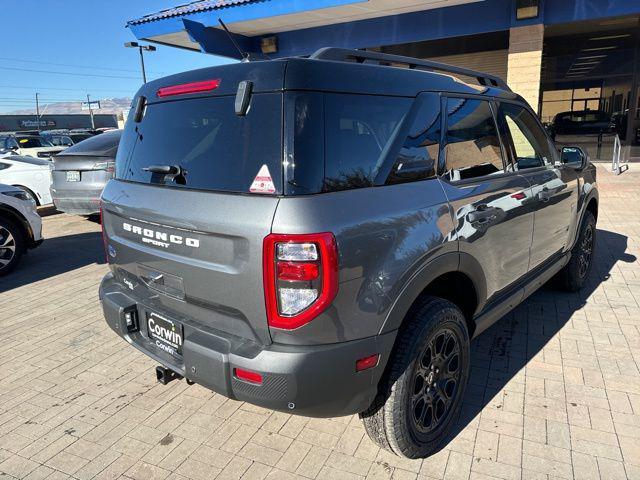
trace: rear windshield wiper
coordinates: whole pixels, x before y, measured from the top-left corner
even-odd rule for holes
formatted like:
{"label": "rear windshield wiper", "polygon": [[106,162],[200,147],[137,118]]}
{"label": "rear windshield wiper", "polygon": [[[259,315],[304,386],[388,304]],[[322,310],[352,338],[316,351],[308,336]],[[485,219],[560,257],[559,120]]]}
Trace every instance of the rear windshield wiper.
{"label": "rear windshield wiper", "polygon": [[[186,180],[187,170],[179,165],[151,165],[142,169],[143,170],[152,173],[152,182],[154,182],[154,175],[160,175],[163,183],[167,181],[168,179],[179,185],[186,185]],[[159,181],[160,179],[156,177],[155,181]]]}
{"label": "rear windshield wiper", "polygon": [[151,165],[141,170],[153,173],[168,175],[175,175],[179,174],[185,170],[181,167],[177,165]]}

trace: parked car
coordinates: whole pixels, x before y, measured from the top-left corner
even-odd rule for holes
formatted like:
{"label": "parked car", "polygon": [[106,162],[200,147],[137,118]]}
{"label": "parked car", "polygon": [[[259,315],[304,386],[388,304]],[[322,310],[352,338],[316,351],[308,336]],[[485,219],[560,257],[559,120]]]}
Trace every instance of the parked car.
{"label": "parked car", "polygon": [[25,156],[10,155],[0,158],[0,183],[6,184],[21,188],[35,201],[38,206],[52,203],[50,190],[51,184],[51,175],[52,163],[46,160]]}
{"label": "parked car", "polygon": [[60,211],[73,214],[88,216],[98,214],[100,210],[100,196],[105,185],[113,176],[115,168],[115,159],[122,130],[113,130],[87,139],[67,149],[54,157],[51,192],[55,206]]}
{"label": "parked car", "polygon": [[41,244],[43,240],[41,219],[37,212],[35,201],[23,190],[10,185],[0,184],[0,276],[6,275],[17,266],[23,254]]}
{"label": "parked car", "polygon": [[558,135],[588,135],[611,134],[617,133],[619,129],[615,118],[603,111],[595,110],[585,110],[583,111],[575,111],[563,112],[556,115],[552,123],[549,127],[553,140]]}
{"label": "parked car", "polygon": [[[456,422],[470,373],[470,342],[554,276],[567,291],[580,290],[590,272],[595,244],[598,198],[595,168],[577,147],[559,153],[528,104],[498,77],[442,64],[373,52],[328,48],[307,57],[234,64],[183,73],[147,83],[137,92],[116,159],[116,177],[105,186],[101,201],[104,242],[110,270],[101,283],[99,295],[107,323],[121,337],[159,363],[155,373],[162,384],[181,377],[238,400],[298,415],[329,417],[359,413],[369,436],[382,448],[413,459],[437,452]],[[478,79],[479,85],[470,85],[452,77],[457,74]]]}
{"label": "parked car", "polygon": [[11,134],[0,136],[0,153],[21,155],[44,158],[48,158],[52,155],[64,150],[65,147],[57,147],[43,137],[35,135]]}
{"label": "parked car", "polygon": [[61,146],[68,147],[92,137],[94,134],[87,131],[48,131],[46,132],[42,132],[43,137],[55,146]]}
{"label": "parked car", "polygon": [[69,135],[65,134],[57,134],[51,135],[44,136],[52,145],[57,146],[61,146],[68,147],[73,145],[74,143],[72,139]]}

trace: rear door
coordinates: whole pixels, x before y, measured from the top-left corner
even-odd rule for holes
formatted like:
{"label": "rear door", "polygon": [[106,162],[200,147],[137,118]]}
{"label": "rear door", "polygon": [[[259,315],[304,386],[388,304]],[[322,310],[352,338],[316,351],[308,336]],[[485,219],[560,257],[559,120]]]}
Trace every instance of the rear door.
{"label": "rear door", "polygon": [[505,144],[509,154],[510,168],[516,171],[530,182],[532,190],[529,202],[535,214],[533,238],[531,253],[530,269],[534,269],[566,249],[569,243],[575,223],[578,189],[578,174],[574,169],[561,165],[551,143],[539,123],[528,109],[516,103],[502,102],[499,107],[499,120],[505,132]]}
{"label": "rear door", "polygon": [[446,107],[446,127],[444,159],[440,161],[441,180],[452,208],[457,226],[456,230],[460,252],[468,254],[481,264],[486,279],[487,299],[491,299],[527,273],[533,228],[533,215],[527,206],[527,200],[530,190],[528,181],[516,173],[507,171],[502,147],[491,102],[483,99],[448,97]]}
{"label": "rear door", "polygon": [[[262,241],[270,232],[273,217],[282,188],[282,125],[282,95],[278,93],[253,93],[248,114],[240,117],[234,113],[234,96],[179,98],[147,104],[143,119],[139,123],[129,120],[122,138],[116,162],[116,180],[109,183],[103,194],[103,219],[109,250],[115,254],[110,260],[116,276],[146,308],[176,321],[225,332],[264,343],[271,342],[266,320],[262,273]],[[257,176],[262,182],[261,193],[250,193]],[[162,173],[157,167],[177,168],[180,173]]]}

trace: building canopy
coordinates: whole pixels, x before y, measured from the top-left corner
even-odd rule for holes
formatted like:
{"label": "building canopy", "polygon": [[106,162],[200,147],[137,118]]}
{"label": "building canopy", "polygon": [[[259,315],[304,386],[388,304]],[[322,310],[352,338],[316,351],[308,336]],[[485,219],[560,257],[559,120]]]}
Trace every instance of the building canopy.
{"label": "building canopy", "polygon": [[[637,0],[421,0],[277,0],[200,0],[151,14],[129,21],[127,26],[138,39],[238,59],[242,57],[221,27],[219,19],[225,22],[242,51],[258,56],[264,53],[272,57],[310,54],[317,49],[328,45],[349,48],[363,48],[449,38],[508,30],[513,27],[541,23],[549,25],[638,13]],[[535,4],[537,15],[523,20],[517,19],[516,10],[523,4]]]}

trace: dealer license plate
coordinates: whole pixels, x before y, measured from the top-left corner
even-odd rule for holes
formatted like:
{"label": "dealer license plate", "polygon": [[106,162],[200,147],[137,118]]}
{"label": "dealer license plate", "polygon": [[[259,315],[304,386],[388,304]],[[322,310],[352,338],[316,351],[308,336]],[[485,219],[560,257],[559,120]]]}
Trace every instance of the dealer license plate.
{"label": "dealer license plate", "polygon": [[156,346],[162,350],[172,355],[178,356],[182,356],[183,332],[183,326],[179,322],[169,319],[164,316],[154,312],[147,313],[147,331],[150,338],[154,341]]}

